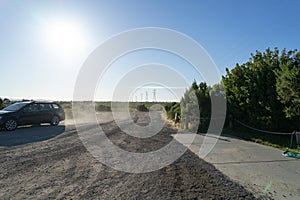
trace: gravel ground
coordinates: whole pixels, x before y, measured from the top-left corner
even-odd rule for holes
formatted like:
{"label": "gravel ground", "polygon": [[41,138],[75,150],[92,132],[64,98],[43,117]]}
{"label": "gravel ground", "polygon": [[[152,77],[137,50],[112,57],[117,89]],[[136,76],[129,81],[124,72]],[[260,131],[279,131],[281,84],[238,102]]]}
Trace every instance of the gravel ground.
{"label": "gravel ground", "polygon": [[[172,164],[154,172],[135,174],[117,171],[102,164],[94,158],[91,155],[82,144],[74,126],[69,126],[63,133],[47,140],[15,146],[5,147],[0,147],[0,199],[47,199],[51,198],[60,199],[255,199],[254,195],[249,192],[243,187],[227,177],[210,164],[202,160],[196,155],[188,150],[177,160]],[[112,142],[124,149],[139,152],[151,151],[165,145],[172,139],[171,134],[175,132],[171,125],[167,124],[159,134],[147,139],[134,139],[121,131],[114,122],[109,122],[102,125],[103,129]],[[137,123],[144,123],[146,119],[142,113],[137,114],[139,119]]]}

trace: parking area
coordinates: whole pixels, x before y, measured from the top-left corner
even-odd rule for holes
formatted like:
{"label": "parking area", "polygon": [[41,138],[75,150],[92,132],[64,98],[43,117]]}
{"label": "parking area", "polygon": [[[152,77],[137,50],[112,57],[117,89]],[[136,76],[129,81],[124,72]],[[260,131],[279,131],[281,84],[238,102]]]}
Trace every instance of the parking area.
{"label": "parking area", "polygon": [[43,124],[39,126],[23,126],[19,127],[14,131],[8,131],[4,130],[4,129],[0,130],[0,146],[12,146],[21,145],[29,143],[47,140],[56,136],[63,133],[65,131],[65,127],[62,123],[62,125],[55,126],[51,126],[47,124]]}

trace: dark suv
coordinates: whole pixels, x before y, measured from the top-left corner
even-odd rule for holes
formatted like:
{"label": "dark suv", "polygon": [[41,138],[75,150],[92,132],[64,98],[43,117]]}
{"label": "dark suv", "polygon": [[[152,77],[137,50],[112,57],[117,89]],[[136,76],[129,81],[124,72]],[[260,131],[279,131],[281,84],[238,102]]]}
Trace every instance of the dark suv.
{"label": "dark suv", "polygon": [[25,125],[45,123],[49,123],[54,126],[58,125],[60,121],[65,120],[65,114],[63,109],[58,103],[54,102],[45,102],[31,101],[26,102],[21,102],[15,103],[1,110],[0,111],[0,126],[5,128],[7,130],[15,130],[18,125]]}

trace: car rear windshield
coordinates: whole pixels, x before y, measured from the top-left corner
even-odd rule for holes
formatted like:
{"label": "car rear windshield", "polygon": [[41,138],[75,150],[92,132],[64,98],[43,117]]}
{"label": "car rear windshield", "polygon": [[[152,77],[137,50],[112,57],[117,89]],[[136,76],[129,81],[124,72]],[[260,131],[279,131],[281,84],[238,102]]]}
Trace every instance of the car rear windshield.
{"label": "car rear windshield", "polygon": [[3,109],[3,110],[8,111],[18,111],[19,110],[28,104],[30,102],[21,102],[19,103],[15,103],[11,105],[10,105]]}

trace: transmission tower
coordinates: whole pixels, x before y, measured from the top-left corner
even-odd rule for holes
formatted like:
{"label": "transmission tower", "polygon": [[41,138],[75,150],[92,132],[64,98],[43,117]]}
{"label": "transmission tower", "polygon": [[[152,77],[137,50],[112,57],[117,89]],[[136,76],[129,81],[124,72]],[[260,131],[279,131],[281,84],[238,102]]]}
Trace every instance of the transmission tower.
{"label": "transmission tower", "polygon": [[143,93],[140,94],[141,98],[141,102],[143,102]]}
{"label": "transmission tower", "polygon": [[145,101],[148,102],[148,92],[146,90],[145,95]]}
{"label": "transmission tower", "polygon": [[156,102],[156,89],[153,89],[153,102]]}

